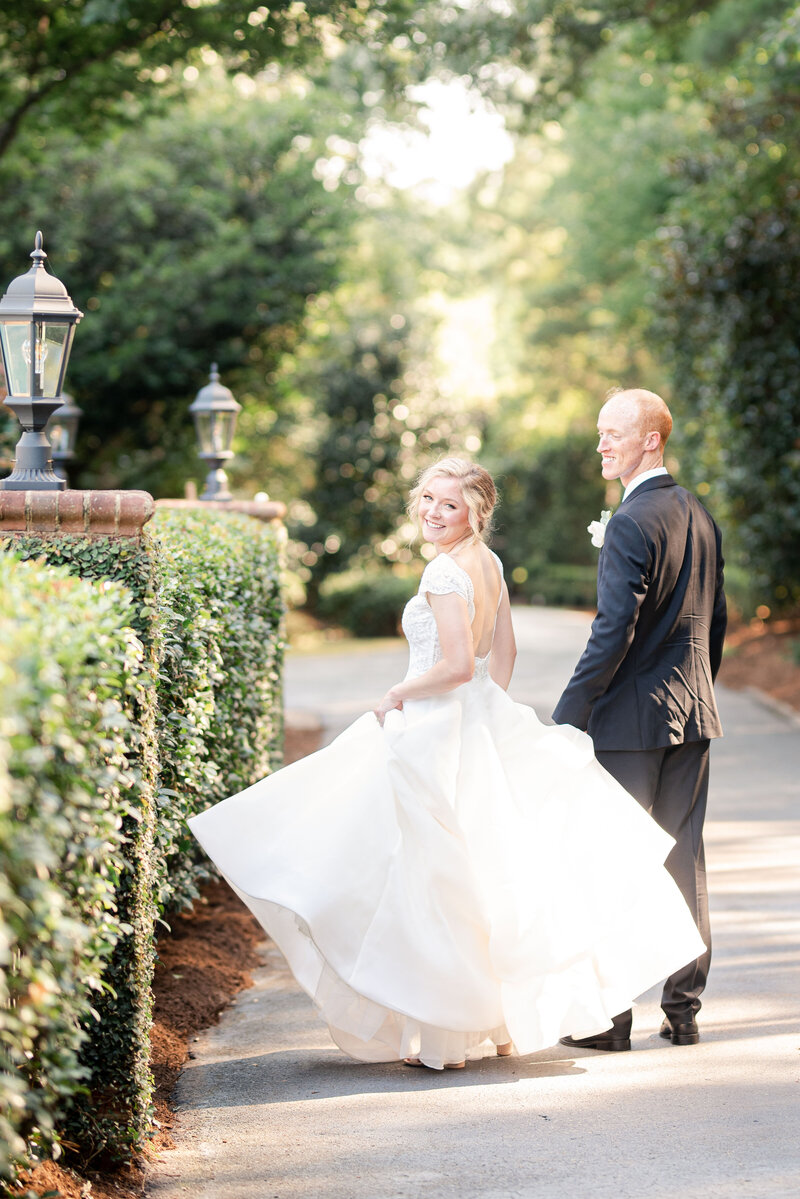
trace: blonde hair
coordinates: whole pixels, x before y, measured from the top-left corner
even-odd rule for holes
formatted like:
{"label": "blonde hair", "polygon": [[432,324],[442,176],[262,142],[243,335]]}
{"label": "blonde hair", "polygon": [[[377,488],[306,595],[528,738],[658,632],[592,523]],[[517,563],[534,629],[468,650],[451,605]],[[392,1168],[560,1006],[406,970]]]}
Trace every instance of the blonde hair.
{"label": "blonde hair", "polygon": [[483,541],[487,540],[491,530],[492,515],[497,501],[496,487],[490,473],[479,465],[457,456],[447,456],[423,470],[410,493],[407,509],[410,519],[417,524],[421,496],[433,478],[440,477],[456,479],[459,483],[462,495],[468,509],[468,519],[474,537]]}
{"label": "blonde hair", "polygon": [[624,389],[616,386],[605,395],[606,404],[611,400],[621,400],[635,413],[641,432],[646,433],[653,431],[659,433],[663,449],[672,431],[673,423],[670,411],[664,400],[654,392],[641,388]]}

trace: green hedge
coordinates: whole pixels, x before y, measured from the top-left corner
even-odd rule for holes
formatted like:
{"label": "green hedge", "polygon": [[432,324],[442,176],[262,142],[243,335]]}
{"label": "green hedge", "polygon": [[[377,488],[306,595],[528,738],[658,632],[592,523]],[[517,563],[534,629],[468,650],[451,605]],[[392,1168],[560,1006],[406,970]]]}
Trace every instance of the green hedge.
{"label": "green hedge", "polygon": [[[119,787],[114,806],[123,854],[114,882],[116,935],[103,928],[97,934],[110,953],[100,975],[102,988],[76,1035],[80,1049],[76,1078],[86,1085],[82,1093],[66,1080],[53,1085],[50,1125],[40,1135],[45,1142],[52,1133],[52,1113],[61,1112],[57,1130],[76,1146],[83,1162],[98,1154],[120,1160],[142,1145],[149,1128],[151,1081],[148,1065],[154,925],[157,916],[188,903],[197,893],[197,881],[210,871],[185,827],[185,816],[251,783],[277,765],[281,737],[280,702],[282,611],[278,572],[278,532],[246,517],[192,510],[159,512],[151,533],[139,546],[127,540],[23,536],[1,544],[22,557],[42,559],[96,583],[80,584],[102,609],[106,596],[119,597],[129,630],[118,635],[134,638],[140,655],[136,688],[126,685],[118,701],[128,720],[125,736],[127,782]],[[0,1107],[24,1140],[29,1125],[13,1116],[20,1099],[39,1087],[34,1071],[22,1072],[0,1098]],[[94,615],[75,610],[64,592],[64,619],[52,622],[66,641],[74,625],[94,636]],[[90,661],[91,670],[119,671],[120,664],[110,653]],[[75,1013],[59,988],[52,997],[53,1012]],[[17,667],[23,680],[41,667],[37,660],[21,658]],[[34,788],[43,786],[33,762],[26,767]],[[102,817],[90,807],[84,817],[89,828]],[[23,838],[21,828],[12,817],[10,841]],[[88,987],[77,985],[78,1002],[88,1003]],[[6,975],[13,977],[18,966],[12,953]],[[109,586],[109,579],[123,582],[127,590]],[[54,931],[60,937],[60,917],[55,916]],[[66,585],[63,569],[55,576]],[[47,579],[45,566],[35,568]]]}
{"label": "green hedge", "polygon": [[322,618],[340,625],[356,637],[388,637],[398,634],[402,612],[407,601],[416,591],[419,585],[419,575],[396,575],[387,570],[382,572],[355,568],[326,578],[320,588],[316,611]]}
{"label": "green hedge", "polygon": [[158,558],[159,630],[158,731],[161,768],[157,833],[162,870],[159,901],[165,909],[183,906],[197,895],[196,882],[209,873],[208,863],[185,825],[185,818],[215,801],[240,790],[280,765],[282,748],[282,695],[281,690],[283,605],[279,577],[279,548],[276,530],[231,512],[223,519],[201,510],[159,510],[153,528],[161,549]]}
{"label": "green hedge", "polygon": [[9,539],[3,546],[24,558],[35,558],[96,583],[98,598],[109,587],[109,579],[125,585],[131,598],[126,619],[143,643],[142,684],[133,698],[129,744],[134,783],[120,798],[126,862],[116,891],[117,916],[125,934],[119,938],[103,973],[103,990],[94,1006],[97,1015],[87,1027],[90,1034],[81,1051],[81,1068],[89,1073],[86,1093],[71,1097],[63,1128],[67,1140],[77,1146],[83,1161],[100,1155],[122,1161],[142,1143],[150,1124],[152,1081],[149,1069],[149,1033],[152,1003],[150,988],[154,962],[154,923],[157,916],[154,879],[159,867],[154,854],[158,752],[156,737],[157,621],[158,602],[155,563],[157,547],[146,541],[140,545],[128,539],[41,536],[27,535]]}
{"label": "green hedge", "polygon": [[592,608],[596,607],[597,591],[597,566],[571,565],[534,561],[510,572],[509,579],[512,597],[529,603],[559,607]]}
{"label": "green hedge", "polygon": [[102,589],[42,565],[0,556],[0,743],[4,756],[0,795],[0,1103],[0,1166],[7,1175],[10,1157],[21,1157],[27,1145],[49,1147],[69,1101],[79,1102],[92,1074],[84,1056],[89,1034],[108,995],[110,959],[121,935],[130,935],[119,910],[123,880],[130,872],[125,826],[138,820],[144,803],[142,778],[131,766],[138,739],[133,720],[147,675],[142,646],[131,628],[131,597],[119,586],[106,584]]}
{"label": "green hedge", "polygon": [[[419,575],[397,575],[389,571],[354,569],[328,576],[321,585],[315,611],[321,618],[340,625],[356,637],[385,637],[397,635],[404,604],[418,590]],[[522,566],[507,567],[506,573],[512,599],[528,603],[562,607],[595,608],[596,602],[597,565],[571,565],[533,560]]]}

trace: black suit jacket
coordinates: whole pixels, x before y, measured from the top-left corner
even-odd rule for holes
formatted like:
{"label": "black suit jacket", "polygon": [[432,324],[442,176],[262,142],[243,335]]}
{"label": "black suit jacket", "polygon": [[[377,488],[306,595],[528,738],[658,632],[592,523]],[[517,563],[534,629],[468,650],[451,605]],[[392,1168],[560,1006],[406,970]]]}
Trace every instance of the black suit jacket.
{"label": "black suit jacket", "polygon": [[667,474],[643,481],[623,502],[607,524],[598,567],[598,609],[586,648],[554,712],[554,721],[587,730],[600,750],[642,750],[716,737],[722,733],[712,684],[721,661],[726,618],[720,531],[702,504]]}

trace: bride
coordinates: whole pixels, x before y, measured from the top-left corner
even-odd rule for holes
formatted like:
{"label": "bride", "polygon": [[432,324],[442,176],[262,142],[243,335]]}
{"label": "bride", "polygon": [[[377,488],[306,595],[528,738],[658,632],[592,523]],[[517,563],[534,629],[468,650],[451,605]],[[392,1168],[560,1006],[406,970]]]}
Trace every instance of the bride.
{"label": "bride", "polygon": [[331,744],[189,820],[192,830],[219,869],[277,944],[339,1046],[358,1060],[454,1068],[489,1052],[526,1054],[556,1044],[562,1035],[588,1036],[606,1030],[635,997],[705,949],[686,906],[662,863],[674,842],[595,760],[589,736],[568,726],[548,726],[506,694],[516,653],[509,601],[500,561],[485,544],[497,495],[492,479],[482,467],[451,456],[426,469],[411,494],[409,511],[435,552],[402,616],[410,651],[408,675]]}

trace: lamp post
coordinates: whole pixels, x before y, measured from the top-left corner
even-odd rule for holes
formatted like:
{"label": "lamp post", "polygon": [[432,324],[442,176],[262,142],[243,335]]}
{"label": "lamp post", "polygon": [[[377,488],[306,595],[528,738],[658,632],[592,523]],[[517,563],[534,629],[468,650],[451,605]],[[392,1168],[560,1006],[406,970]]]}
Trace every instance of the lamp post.
{"label": "lamp post", "polygon": [[8,395],[4,402],[17,416],[23,431],[16,448],[14,471],[0,483],[0,490],[64,490],[67,482],[53,471],[51,449],[45,430],[48,419],[63,403],[62,388],[75,328],[83,314],[75,307],[63,284],[45,269],[41,232],[37,232],[30,270],[12,281],[0,303],[0,339]]}
{"label": "lamp post", "polygon": [[45,428],[45,432],[50,442],[55,473],[68,482],[66,464],[74,458],[78,427],[83,413],[68,393],[64,392],[61,397],[63,403],[50,417]]}
{"label": "lamp post", "polygon": [[210,382],[199,391],[189,410],[194,419],[199,447],[199,455],[210,467],[200,499],[204,501],[227,501],[233,499],[228,486],[228,480],[222,464],[233,457],[232,444],[238,414],[242,407],[234,398],[230,390],[219,382],[219,373],[215,362],[210,370]]}

